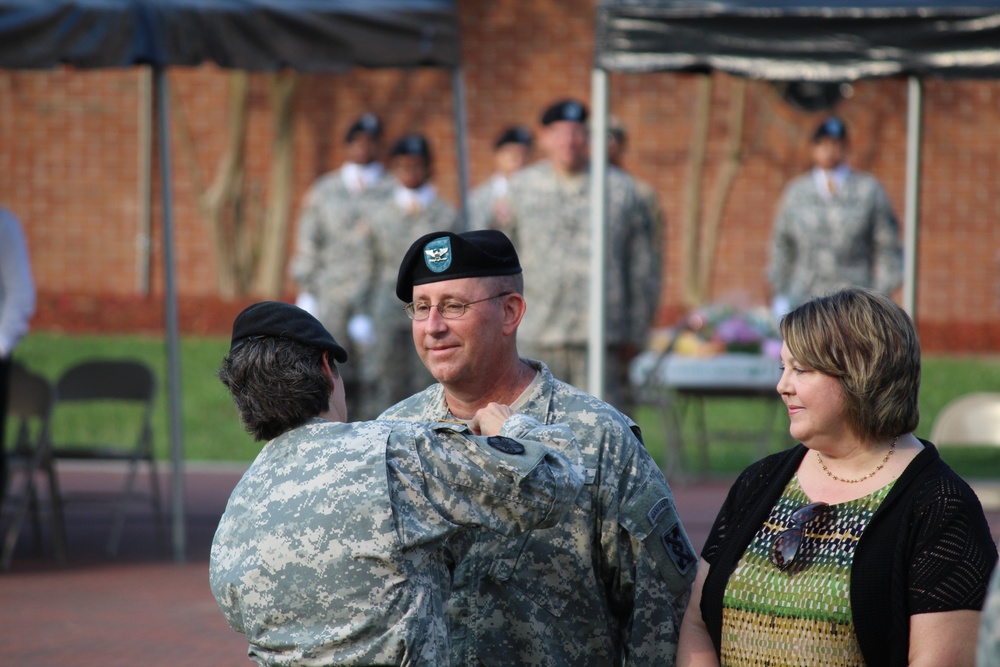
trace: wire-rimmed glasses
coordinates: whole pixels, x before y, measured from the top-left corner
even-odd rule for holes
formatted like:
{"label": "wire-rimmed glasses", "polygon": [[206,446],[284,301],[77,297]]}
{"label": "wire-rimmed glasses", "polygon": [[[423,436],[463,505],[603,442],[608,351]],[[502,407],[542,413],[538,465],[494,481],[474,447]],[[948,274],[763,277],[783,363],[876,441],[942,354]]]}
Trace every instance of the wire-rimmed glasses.
{"label": "wire-rimmed glasses", "polygon": [[434,304],[419,302],[411,302],[404,305],[404,311],[410,319],[420,321],[425,320],[429,317],[432,308],[436,309],[443,319],[457,319],[463,316],[469,306],[512,294],[508,291],[471,302],[463,302],[451,299]]}

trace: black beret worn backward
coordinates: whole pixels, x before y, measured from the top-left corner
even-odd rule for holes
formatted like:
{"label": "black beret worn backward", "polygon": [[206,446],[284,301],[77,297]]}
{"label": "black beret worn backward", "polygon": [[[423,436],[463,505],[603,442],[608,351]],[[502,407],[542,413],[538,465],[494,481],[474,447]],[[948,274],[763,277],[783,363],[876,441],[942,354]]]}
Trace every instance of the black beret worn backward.
{"label": "black beret worn backward", "polygon": [[435,232],[422,236],[411,245],[400,265],[396,286],[396,294],[399,299],[407,303],[412,300],[413,286],[463,278],[514,275],[522,272],[516,251],[511,241],[503,232],[496,230],[476,230],[458,234],[450,232]]}
{"label": "black beret worn backward", "polygon": [[329,351],[335,360],[340,363],[346,362],[348,357],[346,350],[337,343],[332,335],[315,317],[297,306],[283,302],[267,301],[253,304],[242,311],[234,320],[230,351],[233,351],[248,340],[260,337],[274,337]]}

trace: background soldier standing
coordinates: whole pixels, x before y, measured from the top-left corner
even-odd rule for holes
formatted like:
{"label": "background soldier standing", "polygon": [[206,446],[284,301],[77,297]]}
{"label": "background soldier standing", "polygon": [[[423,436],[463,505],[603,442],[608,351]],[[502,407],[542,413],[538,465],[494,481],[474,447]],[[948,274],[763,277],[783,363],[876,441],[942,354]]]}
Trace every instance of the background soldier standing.
{"label": "background soldier standing", "polygon": [[469,229],[506,229],[510,222],[510,210],[508,200],[509,181],[512,176],[526,166],[530,161],[533,139],[529,128],[519,125],[507,127],[500,135],[494,145],[494,160],[495,172],[490,179],[473,190],[469,199]]}
{"label": "background soldier standing", "polygon": [[[532,305],[522,325],[520,342],[526,355],[545,361],[555,376],[583,389],[587,383],[588,297],[590,266],[590,167],[586,108],[579,101],[569,100],[551,105],[541,116],[542,128],[538,142],[546,158],[525,168],[511,180],[509,199],[512,213],[511,233],[525,271],[525,298]],[[634,180],[620,169],[608,167],[608,252],[606,331],[607,398],[615,407],[625,408],[628,395],[628,363],[643,346],[659,302],[661,266],[656,230],[637,194]]]}
{"label": "background soldier standing", "polygon": [[364,317],[359,308],[371,285],[370,267],[356,260],[367,252],[369,232],[364,213],[391,192],[391,182],[379,160],[382,124],[375,115],[366,112],[351,125],[345,136],[346,160],[340,168],[319,178],[305,196],[303,210],[298,222],[296,251],[291,263],[291,274],[301,290],[296,303],[314,315],[345,344],[355,363],[344,371],[343,378],[348,390],[350,415],[356,419],[372,418],[378,412],[364,407],[363,400],[369,390],[363,385],[360,371],[369,338],[363,319],[357,319],[351,333],[347,324],[355,317]]}
{"label": "background soldier standing", "polygon": [[391,194],[370,210],[367,220],[371,233],[367,257],[374,277],[366,300],[374,321],[375,341],[371,354],[366,358],[364,374],[372,390],[365,400],[374,414],[434,381],[412,350],[409,322],[392,294],[401,255],[399,241],[412,239],[435,229],[457,229],[459,222],[457,211],[452,205],[439,198],[432,183],[433,163],[430,146],[422,135],[412,134],[403,137],[394,144],[390,153],[390,171],[395,180]]}

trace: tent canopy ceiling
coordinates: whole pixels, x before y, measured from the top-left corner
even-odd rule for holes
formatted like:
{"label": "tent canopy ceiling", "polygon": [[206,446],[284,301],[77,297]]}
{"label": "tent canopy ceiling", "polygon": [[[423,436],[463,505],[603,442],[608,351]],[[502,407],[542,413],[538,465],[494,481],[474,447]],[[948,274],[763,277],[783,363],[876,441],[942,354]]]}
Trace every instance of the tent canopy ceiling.
{"label": "tent canopy ceiling", "polygon": [[606,0],[598,6],[596,67],[609,71],[630,72],[671,71],[720,71],[743,77],[779,81],[854,81],[862,78],[908,75],[936,75],[945,77],[988,78],[1000,76],[1000,0],[929,4],[915,0],[898,0],[867,3],[841,0],[725,0],[706,2],[668,0]]}
{"label": "tent canopy ceiling", "polygon": [[63,64],[84,68],[119,67],[143,64],[158,66],[195,66],[209,61],[225,68],[265,71],[286,68],[310,72],[334,72],[356,67],[457,67],[459,63],[459,29],[454,0],[0,0],[0,67],[29,69],[54,67]]}

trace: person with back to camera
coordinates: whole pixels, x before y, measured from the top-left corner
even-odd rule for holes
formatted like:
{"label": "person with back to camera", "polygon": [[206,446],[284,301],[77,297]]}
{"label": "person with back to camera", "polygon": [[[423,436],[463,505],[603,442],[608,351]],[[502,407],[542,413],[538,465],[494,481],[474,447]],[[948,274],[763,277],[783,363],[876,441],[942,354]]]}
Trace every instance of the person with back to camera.
{"label": "person with back to camera", "polygon": [[509,535],[555,524],[573,502],[584,482],[579,451],[571,433],[562,425],[545,426],[494,402],[477,411],[468,425],[397,422],[347,422],[344,385],[337,368],[348,355],[317,319],[295,305],[266,301],[246,308],[234,321],[231,347],[218,374],[230,391],[246,429],[265,446],[233,491],[212,543],[210,566],[210,587],[230,626],[248,637],[250,659],[268,666],[399,665],[434,667],[447,664],[449,644],[444,606],[450,585],[450,564],[462,554],[452,554],[450,542],[474,525]]}
{"label": "person with back to camera", "polygon": [[902,278],[902,249],[897,220],[887,193],[874,175],[853,169],[847,164],[848,146],[847,128],[838,117],[829,117],[815,130],[812,141],[813,168],[790,183],[783,194],[772,235],[768,275],[773,299],[772,306],[777,317],[807,300],[850,286],[870,287],[888,295],[900,285]]}
{"label": "person with back to camera", "polygon": [[791,435],[802,443],[749,466],[732,486],[703,549],[690,606],[682,624],[678,664],[686,666],[786,665],[949,666],[972,665],[980,610],[997,552],[976,493],[940,458],[933,444],[912,435],[919,421],[920,346],[912,320],[890,297],[871,289],[854,287],[806,302],[781,319],[783,372],[777,388],[788,409]]}
{"label": "person with back to camera", "polygon": [[410,246],[399,268],[396,292],[412,322],[412,339],[419,355],[438,383],[388,409],[380,418],[437,423],[465,422],[492,401],[505,404],[544,423],[564,422],[573,432],[582,450],[588,481],[561,523],[514,539],[480,531],[465,534],[467,553],[456,565],[448,611],[452,645],[451,665],[530,665],[534,667],[660,667],[674,663],[679,625],[698,560],[679,518],[670,487],[644,446],[636,423],[610,405],[554,377],[543,363],[518,356],[516,334],[526,308],[520,262],[512,242],[499,230],[477,230],[459,234],[443,231],[423,235]]}

